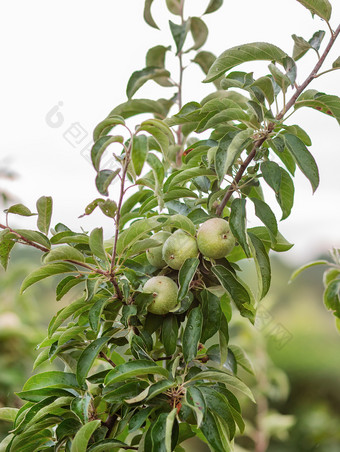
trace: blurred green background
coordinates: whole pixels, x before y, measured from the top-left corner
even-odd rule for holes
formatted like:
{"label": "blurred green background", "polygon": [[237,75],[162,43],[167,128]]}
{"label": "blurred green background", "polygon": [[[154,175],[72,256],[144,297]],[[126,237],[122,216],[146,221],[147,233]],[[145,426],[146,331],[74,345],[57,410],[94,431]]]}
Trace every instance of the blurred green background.
{"label": "blurred green background", "polygon": [[[244,412],[249,419],[248,431],[253,439],[263,431],[270,441],[258,451],[279,452],[287,451],[298,452],[335,452],[340,450],[340,336],[337,332],[332,314],[325,310],[322,300],[322,279],[323,267],[314,267],[301,274],[293,283],[288,285],[289,277],[294,269],[272,255],[273,283],[269,293],[262,303],[255,328],[236,316],[232,320],[231,343],[243,347],[255,366],[256,378],[241,372],[240,376],[249,382],[258,400],[257,408],[243,400]],[[14,252],[7,271],[0,270],[0,406],[20,406],[20,401],[14,394],[31,374],[33,362],[39,352],[34,348],[45,337],[47,325],[52,315],[75,296],[72,292],[60,302],[55,301],[55,280],[48,279],[34,286],[20,296],[19,290],[22,280],[40,261],[40,252],[19,246]],[[238,451],[255,450],[253,440],[246,436],[237,438]],[[203,452],[209,449],[202,443],[194,441],[185,445],[185,451]],[[246,264],[243,271],[243,279],[252,278],[253,269]],[[0,439],[6,434],[11,425],[1,422],[0,427]],[[269,358],[263,349],[269,351]]]}

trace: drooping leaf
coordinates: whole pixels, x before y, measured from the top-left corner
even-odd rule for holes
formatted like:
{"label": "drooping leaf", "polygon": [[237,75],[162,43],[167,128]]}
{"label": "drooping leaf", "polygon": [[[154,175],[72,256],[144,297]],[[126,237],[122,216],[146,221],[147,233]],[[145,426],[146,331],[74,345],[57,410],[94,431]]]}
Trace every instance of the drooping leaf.
{"label": "drooping leaf", "polygon": [[26,239],[27,239],[33,242],[40,244],[48,249],[51,248],[51,244],[47,236],[40,232],[26,229],[16,229],[13,231],[19,234]]}
{"label": "drooping leaf", "polygon": [[254,204],[255,208],[255,214],[262,222],[266,226],[271,237],[272,242],[275,243],[278,230],[277,222],[274,214],[268,204],[261,200],[255,198],[251,198],[251,200]]}
{"label": "drooping leaf", "polygon": [[27,391],[31,390],[51,387],[58,388],[72,388],[79,389],[79,385],[76,379],[76,374],[59,371],[49,371],[34,375],[27,380],[23,387],[23,391]]}
{"label": "drooping leaf", "polygon": [[178,326],[177,317],[173,314],[169,313],[165,318],[163,322],[162,327],[161,340],[164,346],[166,354],[169,356],[173,354],[176,350],[177,344],[178,330]]}
{"label": "drooping leaf", "polygon": [[323,296],[325,305],[327,309],[331,310],[336,317],[340,318],[340,300],[339,296],[340,286],[340,279],[336,279],[332,281],[331,281],[326,288]]}
{"label": "drooping leaf", "polygon": [[289,283],[290,283],[301,273],[305,270],[311,267],[321,265],[329,265],[329,262],[326,260],[316,260],[303,265],[293,272],[290,278]]}
{"label": "drooping leaf", "polygon": [[293,247],[293,244],[290,243],[278,232],[275,243],[272,243],[271,240],[270,235],[267,228],[259,226],[257,227],[249,228],[248,231],[256,235],[265,245],[268,249],[270,248],[274,250],[274,251],[281,252],[287,251]]}
{"label": "drooping leaf", "polygon": [[113,171],[107,169],[99,171],[97,174],[95,181],[96,186],[99,193],[105,196],[109,196],[108,189],[108,188],[113,181],[119,173],[121,168],[117,168],[117,169]]}
{"label": "drooping leaf", "polygon": [[92,435],[97,428],[101,425],[101,421],[99,420],[94,420],[87,423],[80,428],[74,438],[71,447],[70,452],[86,452],[87,450],[88,443]]}
{"label": "drooping leaf", "polygon": [[104,248],[103,237],[103,229],[101,228],[96,228],[90,233],[89,244],[90,248],[93,254],[100,259],[105,262],[109,262],[108,261],[107,255]]}
{"label": "drooping leaf", "polygon": [[202,47],[205,43],[207,39],[208,35],[208,28],[203,20],[198,17],[191,17],[190,24],[190,30],[194,41],[194,45],[189,49],[192,50],[197,50]]}
{"label": "drooping leaf", "polygon": [[151,11],[151,6],[153,2],[153,0],[145,0],[143,16],[146,23],[152,27],[158,29],[159,29],[158,25],[155,22],[152,16]]}
{"label": "drooping leaf", "polygon": [[253,82],[250,86],[250,88],[255,88],[260,89],[264,96],[267,100],[270,106],[273,102],[274,102],[275,98],[273,83],[271,78],[267,76],[265,76],[259,78]]}
{"label": "drooping leaf", "polygon": [[77,368],[76,372],[77,380],[81,387],[85,382],[85,380],[93,364],[99,353],[103,347],[108,341],[111,337],[105,336],[95,340],[88,345],[82,352],[77,362]]}
{"label": "drooping leaf", "polygon": [[216,174],[211,170],[207,168],[203,167],[204,168],[192,168],[181,171],[177,173],[176,174],[171,180],[169,184],[164,187],[164,189],[168,189],[173,188],[179,185],[181,185],[191,180],[192,178],[202,176],[211,176],[212,178],[216,178]]}
{"label": "drooping leaf", "polygon": [[107,136],[103,136],[98,139],[94,144],[91,150],[91,158],[93,166],[99,172],[101,159],[104,153],[110,145],[110,144],[115,143],[120,143],[122,144],[124,140],[123,136],[118,135],[114,136],[109,135]]}
{"label": "drooping leaf", "polygon": [[286,74],[285,74],[275,65],[271,63],[268,66],[268,67],[273,77],[273,78],[277,85],[281,88],[285,94],[290,84],[290,81]]}
{"label": "drooping leaf", "polygon": [[262,175],[267,184],[273,189],[276,194],[278,194],[280,188],[281,180],[281,171],[279,165],[276,163],[271,161],[268,161],[261,163],[261,169]]}
{"label": "drooping leaf", "polygon": [[332,11],[332,7],[329,1],[327,0],[298,0],[301,4],[311,11],[313,15],[315,14],[327,21],[329,21],[331,16]]}
{"label": "drooping leaf", "polygon": [[10,254],[11,251],[16,242],[16,235],[12,233],[7,229],[6,229],[0,232],[0,262],[4,269],[6,270],[8,265]]}
{"label": "drooping leaf", "polygon": [[228,440],[222,435],[220,431],[218,422],[215,417],[212,413],[211,410],[207,410],[204,420],[201,425],[201,430],[209,445],[211,450],[215,452],[231,452],[231,447],[229,443],[228,445]]}
{"label": "drooping leaf", "polygon": [[279,192],[276,197],[277,200],[281,208],[282,212],[282,216],[281,220],[287,218],[290,214],[294,201],[294,184],[290,176],[287,171],[280,167],[281,175],[281,179]]}
{"label": "drooping leaf", "polygon": [[310,107],[335,118],[340,125],[340,97],[333,95],[328,95],[311,89],[307,90],[299,97],[294,105],[295,110],[296,110],[302,107]]}
{"label": "drooping leaf", "polygon": [[5,407],[0,407],[0,420],[13,423],[17,415],[18,411],[18,409],[17,408]]}
{"label": "drooping leaf", "polygon": [[148,99],[132,99],[128,101],[117,106],[109,115],[119,115],[126,119],[133,116],[144,113],[152,113],[163,118],[167,115],[167,111],[164,107],[161,102],[156,101]]}
{"label": "drooping leaf", "polygon": [[229,223],[232,232],[234,236],[239,243],[246,254],[248,258],[250,255],[249,247],[247,242],[246,227],[246,199],[237,198],[233,200],[231,205]]}
{"label": "drooping leaf", "polygon": [[241,153],[247,146],[250,143],[254,130],[250,128],[248,128],[238,133],[236,136],[234,136],[228,148],[227,156],[225,164],[225,173],[227,172]]}
{"label": "drooping leaf", "polygon": [[147,81],[168,78],[170,75],[169,71],[163,68],[151,67],[147,67],[141,70],[136,71],[132,74],[128,82],[126,90],[127,98],[131,99],[132,97]]}
{"label": "drooping leaf", "polygon": [[111,115],[110,113],[110,115],[98,124],[95,128],[93,134],[93,141],[96,142],[103,136],[104,136],[112,130],[115,126],[120,125],[125,125],[125,122],[123,117],[118,115],[113,114]]}
{"label": "drooping leaf", "polygon": [[340,68],[340,56],[333,62],[332,67],[333,68]]}
{"label": "drooping leaf", "polygon": [[253,257],[256,265],[258,285],[259,289],[259,298],[260,300],[267,294],[270,287],[271,279],[271,269],[269,257],[264,245],[260,239],[254,234],[248,233],[249,238],[250,238]]}
{"label": "drooping leaf", "polygon": [[255,319],[255,314],[254,309],[252,305],[252,300],[250,295],[248,291],[240,281],[235,277],[231,271],[220,265],[212,266],[212,271],[216,276],[219,280],[221,284],[227,291],[242,315],[247,318],[253,323]]}
{"label": "drooping leaf", "polygon": [[314,193],[319,184],[319,174],[317,165],[314,158],[305,145],[297,136],[288,133],[284,135],[284,136],[287,147],[293,156],[302,172],[303,172],[310,182]]}
{"label": "drooping leaf", "polygon": [[177,15],[181,15],[181,0],[166,0],[166,4],[169,11],[173,14]]}
{"label": "drooping leaf", "polygon": [[185,362],[189,363],[193,359],[196,357],[198,348],[199,341],[201,336],[203,320],[202,312],[199,306],[190,311],[185,329],[183,335],[183,341],[182,345],[183,349],[183,355]]}
{"label": "drooping leaf", "polygon": [[53,202],[51,197],[47,196],[43,196],[38,199],[36,205],[38,213],[37,226],[40,231],[45,234],[48,234],[51,220]]}
{"label": "drooping leaf", "polygon": [[197,422],[197,426],[200,427],[206,412],[206,405],[205,400],[202,393],[201,393],[200,389],[194,386],[189,386],[188,389],[186,393],[186,400],[189,405],[193,408],[196,416]]}
{"label": "drooping leaf", "polygon": [[203,318],[202,332],[201,337],[201,341],[203,344],[219,330],[221,321],[221,316],[222,314],[220,305],[220,301],[218,297],[208,290],[205,289],[200,292],[201,306]]}
{"label": "drooping leaf", "polygon": [[29,287],[33,284],[47,277],[58,274],[67,273],[77,272],[77,268],[73,265],[65,263],[52,263],[54,264],[49,264],[39,268],[28,275],[24,280],[21,286],[20,293],[22,293]]}
{"label": "drooping leaf", "polygon": [[197,268],[199,264],[199,258],[188,258],[184,263],[180,269],[178,277],[179,286],[178,299],[180,301],[186,296],[188,292],[193,278],[196,272]]}
{"label": "drooping leaf", "polygon": [[233,67],[248,61],[260,60],[275,61],[281,63],[286,54],[279,48],[272,44],[261,42],[257,42],[236,46],[225,51],[218,57],[211,67],[204,81],[205,83],[210,82],[217,78]]}

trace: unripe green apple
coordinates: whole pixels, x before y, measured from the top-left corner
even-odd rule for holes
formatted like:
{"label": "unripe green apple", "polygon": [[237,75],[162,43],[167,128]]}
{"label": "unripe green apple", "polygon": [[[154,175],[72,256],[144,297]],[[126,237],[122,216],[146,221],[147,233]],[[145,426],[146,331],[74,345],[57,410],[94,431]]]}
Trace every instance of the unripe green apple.
{"label": "unripe green apple", "polygon": [[235,239],[230,229],[229,223],[225,220],[220,218],[213,218],[204,222],[199,228],[197,236],[197,242],[200,252],[206,257],[216,259],[223,258],[231,252],[235,245]]}
{"label": "unripe green apple", "polygon": [[164,276],[156,276],[149,279],[145,284],[143,288],[144,293],[153,293],[153,300],[148,307],[148,311],[154,314],[162,315],[166,314],[176,306],[178,301],[178,288],[175,282],[171,278]]}
{"label": "unripe green apple", "polygon": [[195,238],[189,235],[182,230],[178,229],[166,240],[163,246],[163,258],[167,264],[167,265],[176,270],[179,270],[187,258],[197,257],[198,253],[197,243]]}
{"label": "unripe green apple", "polygon": [[164,242],[171,236],[171,232],[161,231],[152,236],[151,238],[156,240],[162,242],[162,245],[150,248],[146,251],[146,256],[149,263],[154,266],[158,268],[162,268],[166,266],[167,265],[163,258],[162,257],[162,251]]}

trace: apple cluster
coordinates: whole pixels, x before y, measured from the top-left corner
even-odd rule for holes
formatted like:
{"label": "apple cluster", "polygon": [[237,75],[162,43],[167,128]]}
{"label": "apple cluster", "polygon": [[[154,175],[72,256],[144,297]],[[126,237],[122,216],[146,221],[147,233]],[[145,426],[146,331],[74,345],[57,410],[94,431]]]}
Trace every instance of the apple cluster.
{"label": "apple cluster", "polygon": [[[172,233],[164,231],[160,231],[153,235],[153,238],[162,244],[149,249],[145,253],[150,264],[160,269],[168,267],[179,271],[186,259],[196,257],[201,253],[205,258],[214,259],[219,259],[225,257],[231,252],[235,245],[235,239],[230,229],[229,223],[225,220],[220,218],[211,218],[203,223],[198,230],[196,238],[179,229]],[[164,315],[176,307],[178,300],[178,288],[174,280],[166,276],[159,275],[151,278],[144,284],[143,293],[153,293],[153,300],[148,309],[152,314]]]}

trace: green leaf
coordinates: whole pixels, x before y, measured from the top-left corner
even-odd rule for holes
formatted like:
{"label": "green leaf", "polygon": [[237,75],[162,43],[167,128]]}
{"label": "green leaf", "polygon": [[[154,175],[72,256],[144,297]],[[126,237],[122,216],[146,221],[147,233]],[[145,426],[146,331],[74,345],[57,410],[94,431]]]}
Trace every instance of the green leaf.
{"label": "green leaf", "polygon": [[[281,127],[286,131],[296,136],[307,146],[311,146],[312,144],[311,140],[308,134],[299,126],[295,124],[296,125],[289,125],[291,126],[283,125],[282,123]],[[274,138],[274,143],[277,138],[279,138],[283,140],[284,137],[278,136],[279,137]],[[285,146],[284,140],[283,142],[283,146]]]}
{"label": "green leaf", "polygon": [[17,236],[9,231],[10,230],[6,229],[0,232],[0,262],[4,269],[6,270],[8,265],[10,254],[11,251],[16,242],[16,240]]}
{"label": "green leaf", "polygon": [[221,321],[221,317],[222,313],[220,305],[220,301],[218,297],[208,290],[205,289],[200,292],[201,306],[203,318],[201,341],[203,344],[219,330]]}
{"label": "green leaf", "polygon": [[98,442],[87,449],[86,448],[87,452],[106,452],[117,451],[122,449],[125,450],[129,450],[129,446],[125,443],[116,439],[105,439]]}
{"label": "green leaf", "polygon": [[233,200],[231,205],[230,212],[229,224],[232,232],[234,236],[239,243],[246,254],[247,258],[250,256],[250,252],[249,247],[247,242],[246,227],[246,209],[245,207],[246,203],[246,199],[237,198]]}
{"label": "green leaf", "polygon": [[290,176],[287,171],[280,167],[281,174],[281,178],[280,189],[278,194],[276,198],[281,208],[282,212],[282,216],[281,220],[287,218],[290,214],[294,201],[294,184]]}
{"label": "green leaf", "polygon": [[222,285],[229,294],[243,317],[249,318],[252,323],[254,322],[255,318],[255,314],[254,309],[251,302],[252,300],[250,295],[248,291],[234,275],[231,271],[220,265],[212,266],[212,271],[216,276]]}
{"label": "green leaf", "polygon": [[150,167],[151,167],[154,175],[155,181],[157,181],[156,188],[156,194],[161,187],[162,187],[165,174],[164,169],[164,167],[159,159],[155,154],[151,153],[149,153],[147,157],[147,162]]}
{"label": "green leaf", "polygon": [[269,257],[264,245],[260,239],[254,234],[248,233],[251,243],[252,252],[256,267],[258,284],[259,290],[259,298],[260,300],[267,294],[270,287],[271,279],[271,270]]}
{"label": "green leaf", "polygon": [[131,433],[141,427],[149,416],[154,408],[152,407],[146,407],[148,408],[143,408],[135,414],[133,416],[130,420],[129,425],[129,432]]}
{"label": "green leaf", "polygon": [[131,99],[132,97],[147,81],[161,79],[170,77],[170,72],[163,68],[151,67],[147,67],[141,70],[136,71],[132,74],[128,82],[126,90],[127,98]]}
{"label": "green leaf", "polygon": [[209,370],[205,371],[200,372],[189,380],[191,382],[202,380],[206,380],[211,381],[223,383],[232,390],[236,389],[244,394],[248,397],[255,403],[255,400],[253,395],[249,388],[237,377],[233,375],[228,374],[228,373],[216,370]]}
{"label": "green leaf", "polygon": [[13,205],[4,211],[8,214],[10,213],[15,214],[22,216],[33,216],[37,214],[31,212],[29,208],[28,208],[22,204],[16,204],[14,205]]}
{"label": "green leaf", "polygon": [[73,452],[86,452],[87,450],[88,443],[92,435],[97,428],[101,425],[101,421],[99,420],[94,420],[87,423],[80,428],[74,438],[72,442],[72,443],[70,451]]}
{"label": "green leaf", "polygon": [[206,403],[202,393],[201,393],[200,389],[194,386],[190,386],[187,390],[186,395],[186,400],[189,405],[193,408],[196,416],[197,422],[197,426],[200,427],[206,412]]}
{"label": "green leaf", "polygon": [[131,224],[129,228],[120,233],[117,243],[117,253],[120,254],[129,247],[130,247],[139,240],[146,234],[154,230],[159,230],[163,224],[158,221],[160,217],[153,217],[139,220]]}
{"label": "green leaf", "polygon": [[56,434],[58,441],[60,441],[68,437],[73,437],[76,433],[81,427],[82,425],[79,420],[70,418],[71,419],[66,419],[61,422],[58,426],[56,430]]}
{"label": "green leaf", "polygon": [[166,452],[172,452],[173,450],[173,430],[174,424],[176,421],[177,408],[174,408],[168,415],[166,420],[165,439],[165,448]]}
{"label": "green leaf", "polygon": [[216,60],[211,67],[204,81],[206,83],[214,80],[225,73],[225,72],[238,65],[248,61],[263,60],[276,61],[282,64],[283,58],[287,56],[281,49],[272,44],[261,42],[257,42],[236,46],[223,52]]}
{"label": "green leaf", "polygon": [[48,253],[44,259],[44,263],[48,264],[49,263],[62,260],[72,260],[80,262],[85,262],[85,260],[84,256],[80,251],[75,248],[71,246],[66,245],[62,245],[57,247],[53,249]]}
{"label": "green leaf", "polygon": [[110,115],[97,125],[94,130],[93,135],[93,141],[97,143],[97,140],[111,131],[114,126],[119,125],[125,125],[125,122],[123,117],[118,115],[110,114]]}
{"label": "green leaf", "polygon": [[[195,58],[191,61],[199,65],[202,70],[205,74],[207,74],[214,61],[216,60],[216,56],[210,52],[206,51],[200,51],[200,52],[196,54]],[[219,88],[222,77],[215,79],[213,82],[216,87]]]}
{"label": "green leaf", "polygon": [[40,231],[44,234],[48,234],[48,232],[50,228],[52,213],[53,202],[51,196],[43,196],[37,200],[37,205],[38,217],[37,224],[39,231]]}
{"label": "green leaf", "polygon": [[251,140],[252,134],[253,136],[254,131],[253,129],[247,128],[236,135],[232,140],[228,148],[227,156],[224,169],[226,174],[230,168],[234,163],[244,149],[247,147]]}
{"label": "green leaf", "polygon": [[161,45],[157,45],[157,46],[150,48],[147,53],[146,58],[146,65],[147,67],[151,67],[164,68],[165,64],[165,58],[166,52],[170,50],[171,48],[170,46],[166,47]]}
{"label": "green leaf", "polygon": [[303,38],[294,34],[293,33],[292,37],[294,41],[293,54],[293,58],[296,62],[297,61],[305,55],[308,50],[312,48],[312,47],[309,42],[308,42]]}
{"label": "green leaf", "polygon": [[79,358],[78,358],[76,374],[79,385],[82,386],[85,382],[87,376],[93,364],[99,353],[103,347],[108,341],[111,337],[105,337],[105,336],[95,340],[88,345],[82,352]]}
{"label": "green leaf", "polygon": [[202,329],[203,319],[202,312],[199,306],[190,311],[183,335],[182,348],[183,346],[183,356],[186,363],[188,363],[196,357],[197,353],[198,345],[200,340]]}
{"label": "green leaf", "polygon": [[190,29],[194,43],[194,45],[188,50],[197,50],[202,47],[205,43],[207,39],[208,35],[208,28],[204,21],[198,17],[191,17],[190,24]]}
{"label": "green leaf", "polygon": [[106,169],[107,170],[102,170],[98,172],[95,181],[96,187],[99,193],[105,196],[109,196],[108,189],[108,188],[112,182],[120,172],[120,168],[119,168],[115,170],[114,171]]}
{"label": "green leaf", "polygon": [[173,14],[177,15],[181,15],[181,0],[166,0],[166,4],[169,11]]}
{"label": "green leaf", "polygon": [[103,136],[98,139],[94,144],[91,150],[91,158],[93,166],[96,170],[97,172],[98,170],[99,172],[101,159],[104,153],[111,143],[119,143],[123,144],[124,140],[123,136],[118,135],[114,136],[108,135],[110,136]]}
{"label": "green leaf", "polygon": [[161,333],[161,341],[164,345],[165,351],[168,356],[169,356],[176,352],[178,333],[178,326],[177,317],[173,314],[169,313],[163,321]]}
{"label": "green leaf", "polygon": [[296,162],[303,173],[309,179],[314,193],[319,184],[319,174],[317,165],[314,158],[305,145],[297,136],[288,133],[284,135],[284,136],[287,147],[293,156]]}
{"label": "green leaf", "polygon": [[333,62],[332,67],[333,68],[340,68],[340,56]]}
{"label": "green leaf", "polygon": [[160,102],[148,99],[133,99],[128,101],[117,106],[109,115],[119,115],[126,119],[133,116],[144,113],[153,113],[158,116],[165,117],[167,113],[164,107]]}
{"label": "green leaf", "polygon": [[214,178],[216,178],[216,174],[211,170],[207,168],[203,167],[201,168],[192,168],[180,171],[177,173],[175,175],[171,180],[169,184],[170,185],[165,185],[164,190],[174,188],[178,186],[186,183],[196,177],[203,176],[210,176]]}
{"label": "green leaf", "polygon": [[105,262],[108,262],[108,258],[104,248],[103,237],[103,229],[101,228],[96,228],[90,233],[89,244],[90,248],[93,254],[100,259]]}
{"label": "green leaf", "polygon": [[267,76],[263,76],[265,77],[261,77],[253,82],[250,86],[250,88],[255,88],[260,89],[264,96],[267,100],[270,106],[273,102],[274,102],[275,98],[273,83],[271,78]]}
{"label": "green leaf", "polygon": [[277,222],[274,214],[270,207],[265,202],[255,198],[250,198],[254,204],[255,208],[255,214],[263,223],[266,226],[271,237],[272,242],[275,243],[278,230]]}
{"label": "green leaf", "polygon": [[202,421],[201,430],[209,445],[211,450],[215,452],[231,452],[230,443],[228,446],[227,440],[223,435],[222,437],[219,427],[219,425],[215,417],[210,410],[207,410],[206,415],[203,422]]}
{"label": "green leaf", "polygon": [[301,4],[311,11],[312,15],[316,14],[317,15],[323,19],[327,21],[329,21],[331,16],[332,11],[332,7],[329,1],[327,0],[298,0]]}
{"label": "green leaf", "polygon": [[176,45],[177,50],[176,55],[178,55],[181,51],[185,42],[188,31],[188,26],[191,25],[187,22],[182,23],[184,24],[179,25],[169,20],[169,24],[171,32],[172,35]]}
{"label": "green leaf", "polygon": [[51,248],[51,244],[49,240],[45,235],[38,231],[36,231],[25,229],[16,229],[13,231],[19,234],[23,237],[29,240],[42,245],[47,248]]}
{"label": "green leaf", "polygon": [[4,407],[0,407],[0,420],[13,423],[18,413],[18,409],[16,408]]}
{"label": "green leaf", "polygon": [[326,289],[323,296],[325,305],[327,309],[331,310],[336,317],[340,318],[340,301],[339,297],[340,285],[340,279],[336,279],[332,281],[331,281],[326,288]]}
{"label": "green leaf", "polygon": [[301,273],[305,270],[311,267],[321,265],[329,265],[329,262],[326,260],[316,260],[318,261],[313,261],[303,265],[293,272],[289,280],[289,284],[290,283]]}
{"label": "green leaf", "polygon": [[58,340],[58,346],[60,346],[64,344],[70,340],[71,339],[76,338],[79,334],[84,333],[84,327],[82,326],[73,326],[75,327],[70,327],[65,330],[60,336]]}
{"label": "green leaf", "polygon": [[109,299],[105,298],[104,299],[100,299],[96,302],[95,303],[89,311],[89,322],[91,327],[93,331],[97,332],[99,329],[100,324],[100,320],[103,310],[108,302],[109,302]]}
{"label": "green leaf", "polygon": [[151,11],[151,6],[153,2],[153,0],[145,0],[143,16],[146,23],[152,27],[156,29],[159,29],[158,25],[155,22],[152,16]]}
{"label": "green leaf", "polygon": [[293,247],[293,244],[289,243],[278,231],[274,245],[271,241],[271,239],[267,228],[259,226],[259,227],[248,228],[248,233],[250,232],[254,234],[259,238],[260,238],[267,248],[270,248],[274,250],[274,251],[281,252],[287,251]]}
{"label": "green leaf", "polygon": [[189,233],[190,235],[194,237],[196,233],[196,228],[194,224],[190,219],[185,216],[180,214],[176,214],[169,217],[167,221],[163,224],[164,227],[169,226],[177,229],[181,229],[184,231]]}
{"label": "green leaf", "polygon": [[73,272],[77,272],[77,268],[73,265],[65,263],[55,263],[53,264],[49,264],[39,268],[28,275],[24,280],[21,286],[20,293],[22,293],[29,287],[35,283],[47,277],[58,274]]}
{"label": "green leaf", "polygon": [[26,391],[51,387],[58,388],[72,388],[79,389],[79,385],[76,379],[76,374],[59,371],[49,371],[34,375],[27,380],[23,387],[23,391]]}
{"label": "green leaf", "polygon": [[223,0],[210,0],[210,1],[207,8],[204,13],[205,14],[213,13],[214,12],[220,8],[223,4]]}
{"label": "green leaf", "polygon": [[261,163],[261,169],[262,175],[267,184],[273,189],[276,194],[278,194],[280,189],[281,179],[281,171],[279,165],[276,163],[271,161],[268,161]]}
{"label": "green leaf", "polygon": [[148,360],[135,360],[119,365],[108,373],[105,378],[105,385],[113,384],[117,382],[124,381],[128,379],[136,376],[140,376],[150,374],[160,375],[168,377],[168,371],[164,368],[159,366],[153,362]]}
{"label": "green leaf", "polygon": [[317,110],[321,112],[334,117],[340,125],[340,97],[333,95],[328,95],[323,93],[319,93],[318,91],[310,89],[305,91],[297,100],[294,106],[295,110],[296,110],[302,107],[309,107]]}
{"label": "green leaf", "polygon": [[138,176],[141,174],[148,152],[148,146],[147,137],[144,135],[140,135],[138,136],[133,136],[133,141],[131,153],[131,157],[133,165],[135,172]]}
{"label": "green leaf", "polygon": [[[84,298],[80,298],[79,300],[75,301],[69,305],[59,311],[52,319],[49,325],[48,330],[48,334],[50,338],[52,335],[62,323],[79,309],[83,307],[85,303],[84,302]],[[56,265],[67,265],[65,264],[53,264]]]}
{"label": "green leaf", "polygon": [[186,296],[188,292],[193,278],[196,272],[197,268],[199,264],[199,258],[188,258],[184,263],[180,269],[178,277],[179,285],[178,300],[181,301]]}

